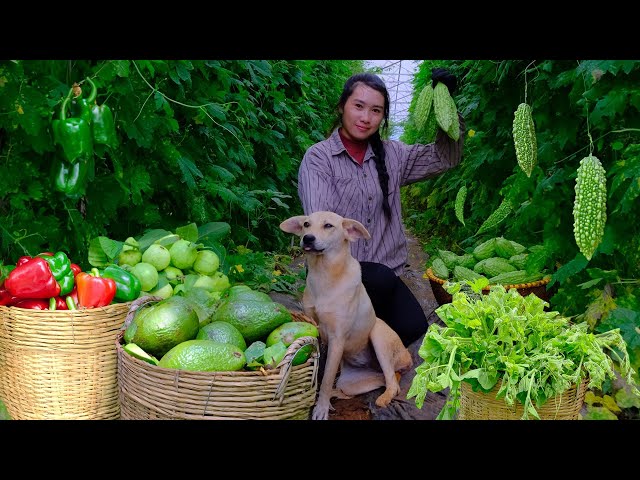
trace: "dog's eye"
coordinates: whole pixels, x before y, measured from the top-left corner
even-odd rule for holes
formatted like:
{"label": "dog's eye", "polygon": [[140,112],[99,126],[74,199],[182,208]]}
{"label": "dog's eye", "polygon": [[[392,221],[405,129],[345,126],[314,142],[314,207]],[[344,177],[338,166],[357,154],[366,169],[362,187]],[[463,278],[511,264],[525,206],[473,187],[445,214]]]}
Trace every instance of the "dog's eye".
{"label": "dog's eye", "polygon": [[307,228],[310,226],[310,223],[307,221],[305,221],[303,225],[306,229]]}
{"label": "dog's eye", "polygon": [[324,228],[326,229],[333,228],[333,225],[329,223],[325,223]]}

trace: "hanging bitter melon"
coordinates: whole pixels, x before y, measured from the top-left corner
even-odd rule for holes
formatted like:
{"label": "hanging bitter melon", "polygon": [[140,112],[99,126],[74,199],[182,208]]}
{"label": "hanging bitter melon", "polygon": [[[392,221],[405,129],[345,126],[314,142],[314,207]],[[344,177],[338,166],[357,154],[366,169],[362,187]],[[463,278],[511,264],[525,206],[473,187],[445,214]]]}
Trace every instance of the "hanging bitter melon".
{"label": "hanging bitter melon", "polygon": [[577,172],[573,213],[574,219],[574,236],[580,252],[590,261],[597,247],[601,242],[604,235],[604,229],[607,217],[606,210],[606,176],[605,171],[599,159],[593,155],[589,155],[581,160]]}
{"label": "hanging bitter melon", "polygon": [[414,114],[415,120],[415,125],[419,133],[422,132],[430,115],[432,110],[434,90],[430,82],[422,90],[417,100]]}
{"label": "hanging bitter melon", "polygon": [[439,81],[434,88],[433,97],[433,110],[439,127],[448,134],[449,137],[455,141],[459,140],[460,130],[459,120],[455,103],[449,92],[448,87]]}
{"label": "hanging bitter melon", "polygon": [[491,214],[481,225],[475,235],[479,235],[495,227],[499,224],[506,219],[513,209],[510,201],[506,198],[504,198],[500,205]]}
{"label": "hanging bitter melon", "polygon": [[513,136],[516,155],[519,166],[529,178],[537,162],[537,142],[531,107],[525,103],[521,103],[517,108],[514,114],[513,129]]}

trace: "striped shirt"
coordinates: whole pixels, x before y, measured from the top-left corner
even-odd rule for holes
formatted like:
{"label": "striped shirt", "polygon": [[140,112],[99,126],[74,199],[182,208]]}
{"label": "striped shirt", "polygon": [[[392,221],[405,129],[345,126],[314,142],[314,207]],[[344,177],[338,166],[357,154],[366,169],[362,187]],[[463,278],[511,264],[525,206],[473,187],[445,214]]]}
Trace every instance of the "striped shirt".
{"label": "striped shirt", "polygon": [[464,139],[465,123],[460,115],[460,138],[456,143],[439,129],[434,143],[409,145],[395,140],[384,140],[387,170],[389,175],[389,203],[392,215],[388,220],[382,209],[382,195],[372,148],[368,145],[362,166],[357,163],[347,152],[341,140],[337,129],[325,140],[312,145],[305,153],[298,172],[298,192],[305,215],[321,210],[332,211],[346,218],[357,220],[365,226],[371,235],[370,241],[362,239],[351,243],[351,254],[360,261],[369,261],[381,263],[392,269],[399,276],[404,270],[408,255],[407,246],[401,215],[400,187],[425,179],[431,178],[456,166],[461,161]]}

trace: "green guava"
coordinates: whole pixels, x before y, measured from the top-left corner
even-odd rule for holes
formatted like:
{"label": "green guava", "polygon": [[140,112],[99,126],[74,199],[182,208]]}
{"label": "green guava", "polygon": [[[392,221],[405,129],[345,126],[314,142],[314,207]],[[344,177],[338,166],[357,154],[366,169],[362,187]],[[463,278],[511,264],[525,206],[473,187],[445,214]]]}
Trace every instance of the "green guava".
{"label": "green guava", "polygon": [[171,265],[180,269],[188,269],[192,267],[196,259],[198,252],[196,244],[184,239],[180,239],[174,243],[169,249],[171,261]]}
{"label": "green guava", "polygon": [[158,281],[158,272],[152,264],[144,262],[140,262],[132,267],[131,272],[140,280],[141,284],[141,290],[147,292],[151,291],[157,285]]}
{"label": "green guava", "polygon": [[157,271],[161,271],[168,267],[171,260],[171,256],[169,250],[165,247],[159,244],[151,244],[145,251],[142,255],[141,261],[153,265]]}
{"label": "green guava", "polygon": [[192,267],[194,271],[203,275],[211,275],[218,270],[220,264],[220,260],[217,254],[210,250],[199,250],[197,255]]}

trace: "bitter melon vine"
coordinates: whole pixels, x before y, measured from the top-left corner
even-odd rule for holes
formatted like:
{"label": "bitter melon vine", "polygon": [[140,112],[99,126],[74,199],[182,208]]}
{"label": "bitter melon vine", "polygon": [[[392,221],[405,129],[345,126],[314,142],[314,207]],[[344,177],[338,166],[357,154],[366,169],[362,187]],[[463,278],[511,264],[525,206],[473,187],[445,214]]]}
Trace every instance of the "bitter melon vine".
{"label": "bitter melon vine", "polygon": [[521,103],[517,108],[514,114],[513,129],[513,137],[517,160],[520,167],[529,178],[537,162],[537,142],[531,107],[525,103]]}
{"label": "bitter melon vine", "polygon": [[589,155],[581,160],[577,172],[573,213],[574,219],[574,234],[577,246],[582,254],[589,260],[602,240],[607,216],[606,211],[606,176],[605,171],[599,159],[593,155]]}

